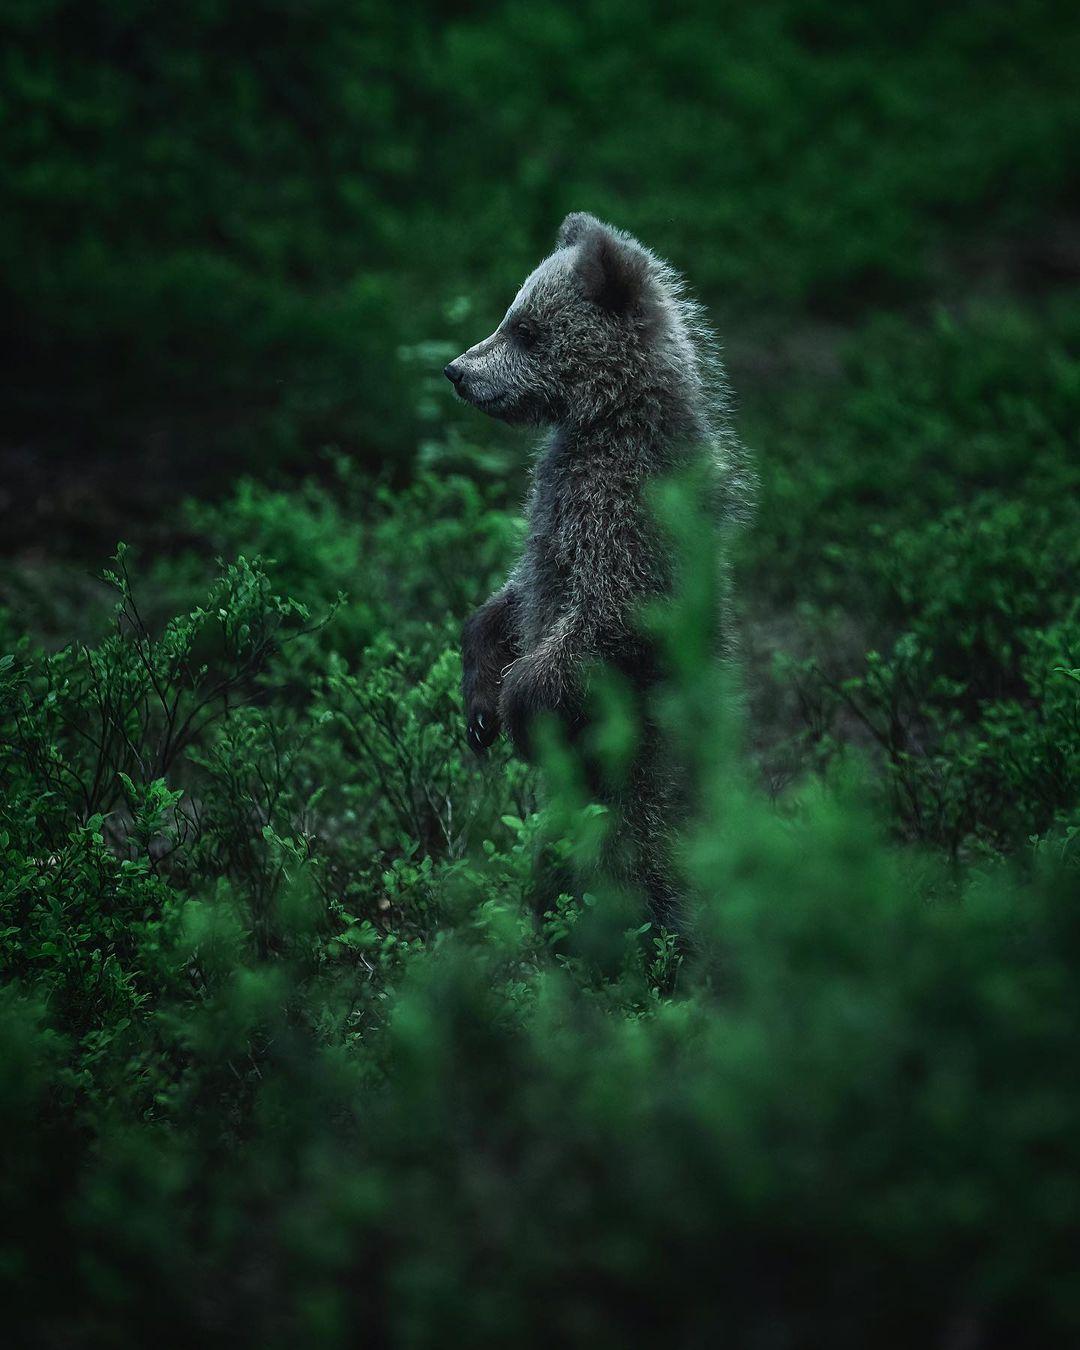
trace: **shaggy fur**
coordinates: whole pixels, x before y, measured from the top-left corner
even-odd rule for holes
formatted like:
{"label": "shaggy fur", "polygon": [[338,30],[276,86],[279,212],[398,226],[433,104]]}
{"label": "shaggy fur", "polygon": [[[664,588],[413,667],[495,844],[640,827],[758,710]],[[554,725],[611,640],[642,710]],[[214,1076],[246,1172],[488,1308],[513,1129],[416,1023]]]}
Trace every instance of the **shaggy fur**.
{"label": "shaggy fur", "polygon": [[528,755],[530,724],[542,713],[556,713],[573,738],[583,727],[589,667],[605,662],[623,673],[640,695],[645,729],[628,781],[617,789],[593,784],[624,819],[616,850],[618,869],[647,890],[658,919],[668,919],[675,900],[667,843],[680,810],[681,793],[647,713],[649,690],[657,678],[657,656],[637,624],[642,603],[668,595],[673,581],[670,556],[644,499],[650,482],[704,458],[716,486],[718,514],[738,515],[746,498],[741,456],[728,421],[726,389],[713,337],[675,270],[629,236],[584,213],[573,213],[559,229],[556,249],[526,280],[497,330],[445,368],[460,397],[503,421],[552,426],[534,466],[525,551],[505,585],[466,622],[462,641],[468,743],[482,755],[504,728],[520,752]]}

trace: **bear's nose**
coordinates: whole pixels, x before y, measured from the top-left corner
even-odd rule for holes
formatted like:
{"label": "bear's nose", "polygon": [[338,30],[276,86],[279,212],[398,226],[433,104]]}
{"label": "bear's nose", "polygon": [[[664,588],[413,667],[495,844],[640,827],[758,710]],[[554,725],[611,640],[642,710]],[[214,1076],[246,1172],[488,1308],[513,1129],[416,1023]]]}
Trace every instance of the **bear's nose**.
{"label": "bear's nose", "polygon": [[464,372],[461,367],[455,362],[450,362],[444,369],[444,374],[455,386],[462,380]]}

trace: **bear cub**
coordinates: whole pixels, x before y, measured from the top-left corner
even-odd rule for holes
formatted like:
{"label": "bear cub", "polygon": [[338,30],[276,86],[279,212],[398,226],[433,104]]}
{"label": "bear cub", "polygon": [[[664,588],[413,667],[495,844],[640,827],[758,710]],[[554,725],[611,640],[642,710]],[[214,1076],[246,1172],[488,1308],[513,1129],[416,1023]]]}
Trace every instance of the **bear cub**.
{"label": "bear cub", "polygon": [[738,514],[740,494],[739,448],[730,428],[725,385],[714,339],[676,271],[630,236],[585,213],[573,213],[561,224],[555,250],[528,276],[496,331],[447,365],[444,372],[460,397],[494,418],[551,428],[533,467],[526,547],[504,585],[464,624],[463,687],[468,744],[481,755],[504,730],[520,753],[529,755],[532,724],[544,713],[557,716],[572,740],[584,728],[589,670],[601,664],[616,668],[640,697],[642,740],[627,781],[619,787],[591,785],[618,810],[622,825],[619,869],[648,892],[659,919],[670,910],[674,895],[666,847],[680,798],[648,715],[648,693],[658,679],[658,655],[639,624],[642,606],[670,594],[673,580],[671,553],[647,500],[651,483],[696,464],[715,488],[718,514]]}

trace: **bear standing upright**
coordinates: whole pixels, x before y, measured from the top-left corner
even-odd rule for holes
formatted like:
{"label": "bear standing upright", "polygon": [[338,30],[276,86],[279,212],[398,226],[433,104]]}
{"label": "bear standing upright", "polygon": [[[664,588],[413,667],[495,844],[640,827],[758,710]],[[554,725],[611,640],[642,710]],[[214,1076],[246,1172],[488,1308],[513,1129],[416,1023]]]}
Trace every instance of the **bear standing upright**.
{"label": "bear standing upright", "polygon": [[583,727],[588,669],[602,663],[621,671],[641,697],[642,739],[626,782],[598,791],[622,816],[617,868],[647,892],[656,918],[670,921],[677,897],[668,846],[683,795],[665,760],[646,696],[658,677],[657,653],[639,625],[641,606],[669,594],[674,580],[670,547],[655,521],[647,498],[651,483],[692,465],[703,467],[716,488],[717,514],[739,511],[742,458],[728,418],[726,390],[714,340],[676,271],[628,235],[585,213],[572,213],[559,229],[556,249],[526,280],[496,331],[449,364],[444,371],[463,400],[504,421],[554,427],[534,465],[525,550],[504,586],[466,622],[463,638],[463,687],[469,745],[481,755],[505,728],[519,752],[529,754],[531,725],[542,713],[556,714],[572,738]]}

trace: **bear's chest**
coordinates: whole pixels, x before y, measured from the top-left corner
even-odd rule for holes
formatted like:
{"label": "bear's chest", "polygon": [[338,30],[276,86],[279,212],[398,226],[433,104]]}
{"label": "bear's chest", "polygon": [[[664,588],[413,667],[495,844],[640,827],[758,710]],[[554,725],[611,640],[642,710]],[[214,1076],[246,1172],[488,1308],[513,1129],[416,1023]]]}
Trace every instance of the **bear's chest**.
{"label": "bear's chest", "polygon": [[595,589],[597,579],[583,574],[616,564],[610,542],[625,533],[628,520],[634,515],[629,484],[617,482],[609,466],[554,456],[537,468],[529,509],[529,527],[523,567],[525,638],[530,646],[537,640]]}
{"label": "bear's chest", "polygon": [[531,642],[536,642],[567,608],[574,590],[575,544],[580,544],[580,526],[575,520],[573,504],[562,497],[536,495],[534,499],[525,551],[525,616]]}
{"label": "bear's chest", "polygon": [[615,507],[610,471],[606,475],[601,466],[565,453],[554,453],[537,468],[529,511],[528,549],[536,566],[551,580],[566,579],[592,554],[596,534],[603,526],[602,515]]}

